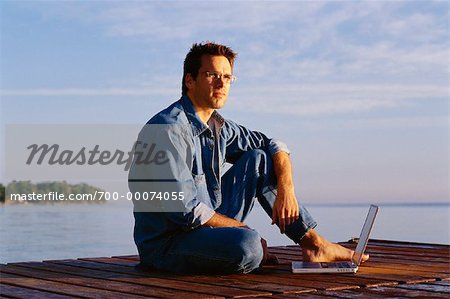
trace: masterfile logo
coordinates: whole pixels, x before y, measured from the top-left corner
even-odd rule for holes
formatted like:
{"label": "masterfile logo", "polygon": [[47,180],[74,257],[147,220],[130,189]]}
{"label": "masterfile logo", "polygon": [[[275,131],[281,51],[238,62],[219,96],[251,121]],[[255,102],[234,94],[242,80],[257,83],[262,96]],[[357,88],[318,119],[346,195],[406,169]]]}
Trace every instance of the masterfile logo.
{"label": "masterfile logo", "polygon": [[[170,157],[177,160],[177,153],[165,139],[160,137],[162,132],[167,131],[166,125],[145,125],[145,135],[141,136],[138,134],[143,130],[141,125],[119,125],[97,124],[93,125],[75,124],[47,124],[43,125],[29,124],[6,125],[6,159],[5,176],[8,181],[21,181],[30,180],[38,181],[51,180],[119,180],[127,181],[128,172],[132,164],[143,165],[164,169],[164,164],[168,163]],[[160,170],[163,176],[164,171]],[[165,176],[160,179],[167,179]]]}

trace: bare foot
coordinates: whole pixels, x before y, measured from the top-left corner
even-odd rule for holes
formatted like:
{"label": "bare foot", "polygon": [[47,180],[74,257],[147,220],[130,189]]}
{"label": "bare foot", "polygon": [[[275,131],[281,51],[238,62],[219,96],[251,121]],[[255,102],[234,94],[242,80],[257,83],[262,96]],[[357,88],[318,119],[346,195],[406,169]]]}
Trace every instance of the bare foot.
{"label": "bare foot", "polygon": [[[327,240],[319,235],[312,228],[305,236],[302,240],[301,243],[303,257],[303,261],[308,262],[322,262],[345,261],[351,261],[354,254],[354,251],[344,247],[338,244],[332,243]],[[364,254],[362,258],[362,262],[368,260],[369,255]]]}

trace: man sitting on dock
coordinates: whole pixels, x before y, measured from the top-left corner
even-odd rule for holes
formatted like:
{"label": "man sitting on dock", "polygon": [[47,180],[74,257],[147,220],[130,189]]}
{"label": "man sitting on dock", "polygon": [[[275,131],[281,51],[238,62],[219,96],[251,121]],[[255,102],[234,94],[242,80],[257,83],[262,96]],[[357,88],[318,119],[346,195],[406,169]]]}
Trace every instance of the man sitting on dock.
{"label": "man sitting on dock", "polygon": [[[146,144],[153,142],[162,149],[158,165],[138,163],[136,155],[129,174],[129,188],[134,194],[155,191],[163,185],[183,203],[183,211],[166,207],[156,210],[147,210],[136,204],[140,202],[135,197],[135,227],[134,236],[142,264],[158,269],[178,272],[215,273],[249,273],[275,257],[267,254],[267,244],[256,231],[247,226],[244,222],[251,211],[256,198],[283,234],[302,246],[303,261],[324,261],[352,260],[353,251],[328,241],[319,235],[314,229],[316,223],[306,209],[298,204],[295,194],[289,150],[283,142],[269,138],[257,131],[253,131],[224,118],[216,111],[225,105],[230,87],[235,78],[232,72],[236,53],[226,46],[208,42],[200,44],[194,44],[185,58],[181,99],[177,101],[151,118],[140,134],[134,152],[145,152]],[[225,161],[233,165],[223,174],[222,172]]]}

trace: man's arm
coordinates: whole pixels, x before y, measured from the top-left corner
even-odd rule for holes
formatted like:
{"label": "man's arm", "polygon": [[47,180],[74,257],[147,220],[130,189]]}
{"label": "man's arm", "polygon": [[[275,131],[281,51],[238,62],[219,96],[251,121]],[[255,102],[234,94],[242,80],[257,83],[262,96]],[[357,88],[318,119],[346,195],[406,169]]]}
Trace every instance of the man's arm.
{"label": "man's arm", "polygon": [[203,223],[204,226],[219,227],[238,227],[247,228],[249,227],[245,224],[239,221],[229,217],[223,215],[216,212],[204,225]]}
{"label": "man's arm", "polygon": [[278,224],[282,233],[285,231],[285,226],[294,222],[298,217],[299,213],[299,209],[297,201],[295,197],[292,175],[292,166],[289,157],[290,152],[285,143],[278,140],[268,138],[262,132],[252,131],[229,120],[226,120],[221,135],[227,141],[226,148],[226,161],[233,163],[245,152],[255,149],[262,149],[272,157],[273,162],[277,179],[278,191],[272,216],[273,222]]}
{"label": "man's arm", "polygon": [[275,174],[277,178],[277,196],[274,204],[272,216],[272,224],[278,223],[281,233],[285,233],[285,226],[290,224],[299,218],[299,207],[295,196],[292,172],[292,165],[288,153],[281,151],[276,153],[272,156]]}
{"label": "man's arm", "polygon": [[237,124],[230,120],[226,120],[221,132],[221,138],[226,141],[226,148],[225,157],[226,161],[233,164],[245,153],[251,150],[258,149],[264,150],[264,151],[272,156],[279,151],[290,152],[286,144],[278,140],[269,138],[264,134],[260,132],[250,130],[243,126]]}
{"label": "man's arm", "polygon": [[[282,233],[285,231],[285,226],[290,224],[299,218],[299,207],[295,195],[292,174],[292,167],[289,155],[285,152],[276,152],[273,157],[273,161],[275,172],[277,179],[277,197],[274,205],[272,217],[273,224],[277,223],[279,226]],[[216,212],[207,222],[203,224],[204,226],[221,227],[238,227],[249,228],[246,224],[229,217],[220,214]]]}

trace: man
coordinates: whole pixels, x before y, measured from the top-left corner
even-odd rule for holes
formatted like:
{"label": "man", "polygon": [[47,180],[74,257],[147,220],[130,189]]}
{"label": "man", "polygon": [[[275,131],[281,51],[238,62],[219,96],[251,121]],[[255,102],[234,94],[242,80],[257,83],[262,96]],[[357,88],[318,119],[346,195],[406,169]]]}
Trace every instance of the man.
{"label": "man", "polygon": [[[174,206],[160,195],[168,192],[156,192],[160,197],[159,204],[152,200],[152,208],[145,209],[135,197],[135,228],[134,237],[140,256],[141,264],[159,269],[178,272],[223,273],[248,273],[258,268],[273,256],[267,255],[267,245],[257,232],[243,222],[250,212],[256,198],[282,232],[301,246],[304,261],[331,261],[351,259],[353,251],[329,242],[314,231],[316,224],[305,208],[299,206],[295,195],[289,151],[286,145],[280,141],[268,138],[262,133],[250,130],[220,116],[216,110],[222,108],[226,102],[231,84],[235,79],[233,75],[233,65],[236,54],[228,47],[210,42],[201,44],[194,44],[187,55],[184,64],[181,99],[152,117],[140,134],[135,150],[137,152],[145,150],[143,144],[153,140],[159,150],[159,163],[147,164],[134,160],[129,176],[130,190],[136,194],[164,190],[181,197]],[[222,169],[225,162],[232,163],[231,168],[223,174]]]}

